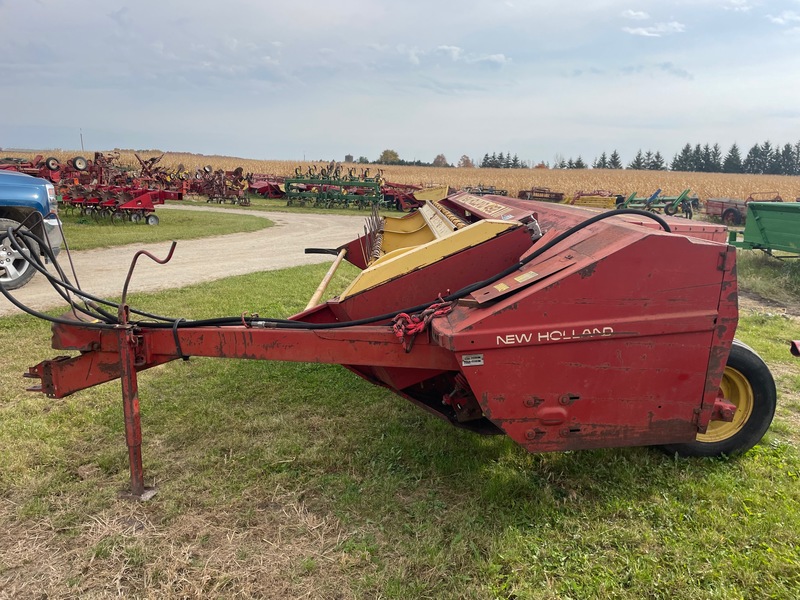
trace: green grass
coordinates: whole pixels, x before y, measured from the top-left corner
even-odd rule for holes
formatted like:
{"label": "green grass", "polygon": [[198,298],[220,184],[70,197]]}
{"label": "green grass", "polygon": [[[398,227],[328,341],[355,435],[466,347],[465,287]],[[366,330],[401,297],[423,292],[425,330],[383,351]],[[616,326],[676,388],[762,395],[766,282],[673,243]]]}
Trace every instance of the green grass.
{"label": "green grass", "polygon": [[[783,317],[759,314],[742,317],[738,336],[764,356],[778,380],[780,409],[765,441],[742,457],[728,460],[679,460],[647,447],[530,455],[504,437],[482,437],[450,427],[402,399],[335,366],[273,362],[196,359],[174,362],[139,376],[147,483],[158,486],[158,495],[149,503],[131,503],[116,496],[129,485],[118,383],[106,384],[59,401],[25,393],[20,375],[28,366],[51,355],[47,324],[24,316],[0,318],[0,340],[7,354],[0,376],[0,528],[0,597],[65,596],[191,597],[452,598],[720,598],[796,598],[800,589],[800,401],[800,366],[787,352],[786,340],[800,337],[800,323]],[[316,265],[273,273],[255,274],[136,298],[137,306],[168,314],[203,317],[252,312],[280,317],[301,309],[327,267]],[[340,290],[353,272],[344,268],[330,288]]]}
{"label": "green grass", "polygon": [[156,211],[160,221],[158,225],[152,226],[141,223],[124,222],[114,223],[107,219],[95,220],[89,217],[64,212],[60,213],[65,235],[71,250],[84,250],[136,243],[149,243],[173,240],[194,239],[218,235],[256,231],[273,225],[268,219],[232,214],[209,213],[181,210]]}
{"label": "green grass", "polygon": [[784,303],[797,303],[797,299],[800,298],[800,259],[791,259],[780,260],[757,250],[737,250],[737,270],[741,286],[748,291],[769,299]]}

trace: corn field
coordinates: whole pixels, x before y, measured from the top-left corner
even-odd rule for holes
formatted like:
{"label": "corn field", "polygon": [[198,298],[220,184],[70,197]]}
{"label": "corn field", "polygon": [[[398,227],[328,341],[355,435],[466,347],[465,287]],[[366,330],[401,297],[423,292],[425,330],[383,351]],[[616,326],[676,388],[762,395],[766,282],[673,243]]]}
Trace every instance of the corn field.
{"label": "corn field", "polygon": [[[359,168],[369,167],[373,176],[379,167],[383,169],[385,180],[398,183],[422,185],[448,185],[454,188],[483,185],[507,190],[509,195],[516,196],[518,191],[535,187],[546,187],[570,196],[581,190],[586,191],[601,189],[624,195],[636,192],[641,196],[649,195],[660,187],[665,195],[676,195],[688,188],[701,199],[716,197],[746,198],[752,192],[776,192],[785,200],[794,200],[800,196],[800,176],[764,175],[591,169],[578,170],[526,169],[447,168],[365,165],[345,165]],[[189,172],[209,164],[215,169],[232,170],[240,166],[247,172],[284,176],[291,175],[299,165],[304,170],[311,164],[328,165],[324,163],[244,159],[222,156],[170,152],[165,154],[159,165],[169,169],[182,164]],[[78,154],[91,159],[94,152],[62,151],[41,151],[46,156],[56,156],[62,163]],[[138,164],[133,151],[120,151],[120,165],[138,169]],[[0,158],[11,156],[33,159],[34,154],[0,152]],[[138,152],[143,159],[158,156],[160,152]]]}

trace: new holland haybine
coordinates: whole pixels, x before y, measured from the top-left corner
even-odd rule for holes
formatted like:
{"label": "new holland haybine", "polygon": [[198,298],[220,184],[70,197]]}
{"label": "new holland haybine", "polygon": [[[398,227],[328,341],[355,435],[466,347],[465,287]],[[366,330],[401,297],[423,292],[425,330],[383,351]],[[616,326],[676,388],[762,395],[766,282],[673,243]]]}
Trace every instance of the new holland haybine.
{"label": "new holland haybine", "polygon": [[[133,496],[145,497],[137,372],[179,359],[200,356],[341,364],[362,378],[386,388],[452,425],[482,434],[505,434],[530,452],[630,446],[657,446],[684,456],[713,456],[746,451],[759,441],[773,420],[777,394],[769,369],[753,350],[734,339],[738,317],[735,249],[726,244],[726,228],[629,209],[599,213],[572,206],[460,192],[396,219],[372,213],[361,236],[336,248],[308,249],[338,257],[305,310],[286,319],[241,314],[200,321],[143,312],[127,305],[125,287],[119,304],[100,299],[68,283],[63,273],[47,276],[71,305],[69,313],[53,320],[53,348],[72,352],[29,368],[27,376],[41,381],[33,389],[55,399],[120,378]],[[319,304],[326,282],[342,259],[361,270],[339,297]],[[8,233],[20,247],[38,240],[22,230]]]}

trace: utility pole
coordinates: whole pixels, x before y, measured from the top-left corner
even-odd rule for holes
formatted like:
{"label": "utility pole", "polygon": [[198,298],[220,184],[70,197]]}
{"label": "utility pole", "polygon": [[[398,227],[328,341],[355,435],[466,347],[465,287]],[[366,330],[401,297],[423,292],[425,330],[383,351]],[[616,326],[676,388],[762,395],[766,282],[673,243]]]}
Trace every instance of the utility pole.
{"label": "utility pole", "polygon": [[84,147],[83,136],[82,132],[82,128],[79,128],[80,134],[81,150],[83,154],[85,152]]}

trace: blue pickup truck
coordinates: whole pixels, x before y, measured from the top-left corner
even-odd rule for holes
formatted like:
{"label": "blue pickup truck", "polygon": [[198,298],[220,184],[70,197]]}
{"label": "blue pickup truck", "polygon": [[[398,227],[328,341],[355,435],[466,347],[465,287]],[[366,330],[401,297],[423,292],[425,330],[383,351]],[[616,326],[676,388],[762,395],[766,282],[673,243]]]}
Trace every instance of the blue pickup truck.
{"label": "blue pickup truck", "polygon": [[[7,232],[9,228],[16,228],[21,225],[49,243],[54,255],[59,253],[63,241],[57,213],[57,201],[54,186],[46,180],[12,171],[0,170],[0,282],[8,289],[15,289],[23,286],[33,277],[36,272],[23,253],[15,249],[11,243]],[[44,253],[38,245],[30,242],[31,250],[45,257]]]}

